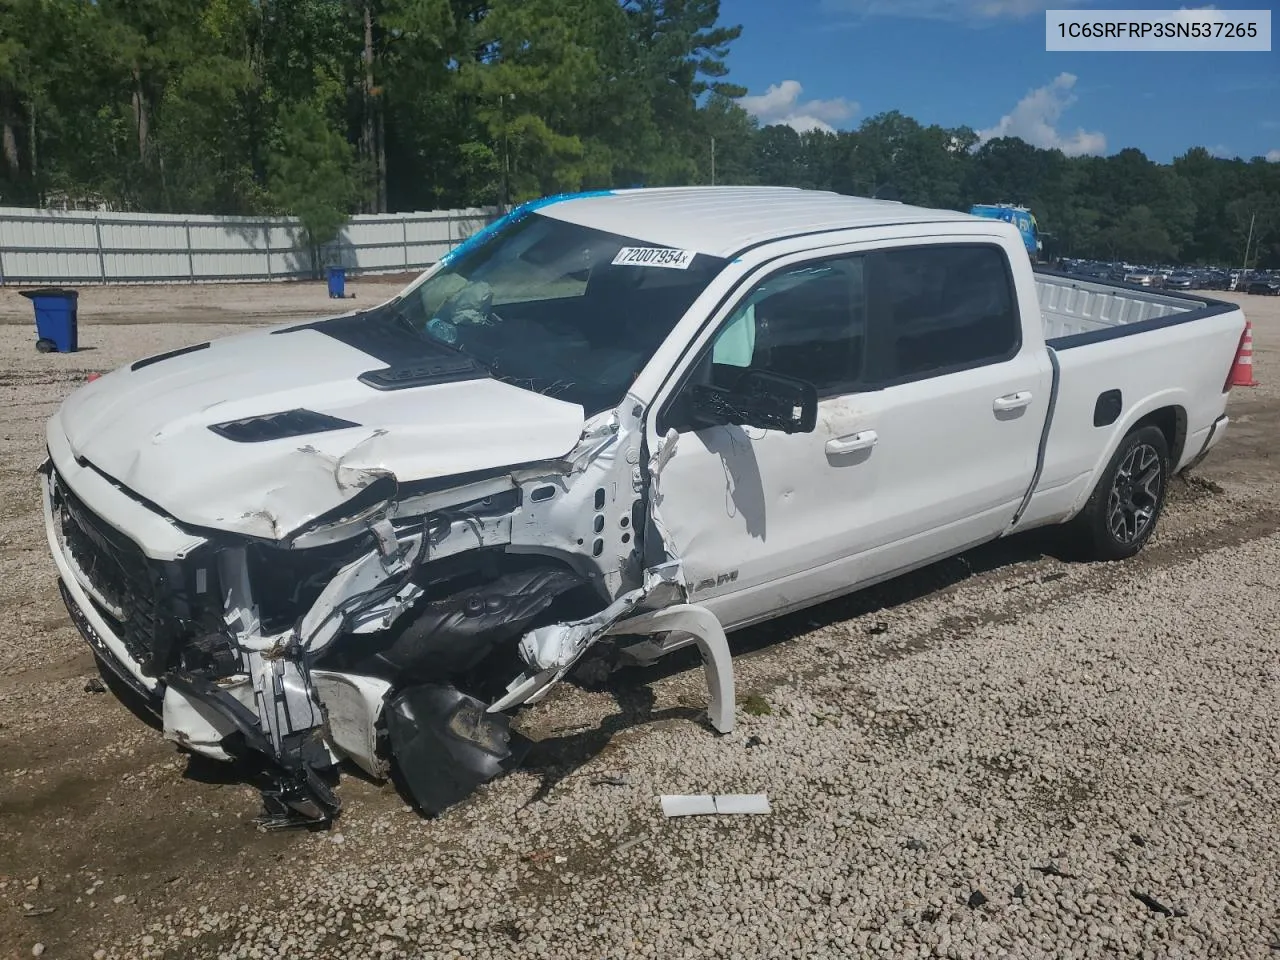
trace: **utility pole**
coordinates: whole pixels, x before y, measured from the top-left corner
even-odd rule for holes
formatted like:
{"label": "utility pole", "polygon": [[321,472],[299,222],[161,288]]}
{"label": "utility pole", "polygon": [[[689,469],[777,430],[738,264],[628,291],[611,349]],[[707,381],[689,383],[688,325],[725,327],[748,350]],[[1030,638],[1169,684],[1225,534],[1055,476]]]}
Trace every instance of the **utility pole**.
{"label": "utility pole", "polygon": [[377,152],[377,158],[376,165],[378,181],[378,213],[388,213],[387,186],[387,174],[385,140],[385,114],[380,100],[381,90],[375,92],[379,98],[378,102],[376,132]]}
{"label": "utility pole", "polygon": [[506,107],[507,93],[499,94],[500,114],[502,130],[502,213],[506,213],[510,206],[510,172],[508,130],[506,114]]}
{"label": "utility pole", "polygon": [[37,206],[43,208],[45,204],[45,198],[38,175],[37,152],[37,110],[34,95],[29,100],[29,150],[32,185],[36,193]]}
{"label": "utility pole", "polygon": [[1241,284],[1243,285],[1246,275],[1248,271],[1249,255],[1256,217],[1256,210],[1251,216],[1250,226],[1245,250],[1241,276]]}
{"label": "utility pole", "polygon": [[364,0],[363,11],[364,46],[362,59],[364,64],[363,97],[362,154],[373,170],[374,180],[372,196],[365,198],[363,205],[367,212],[377,213],[383,188],[376,139],[376,128],[374,114],[373,28],[371,0]]}
{"label": "utility pole", "polygon": [[711,185],[716,186],[716,169],[715,138],[711,136],[710,141],[711,180]]}

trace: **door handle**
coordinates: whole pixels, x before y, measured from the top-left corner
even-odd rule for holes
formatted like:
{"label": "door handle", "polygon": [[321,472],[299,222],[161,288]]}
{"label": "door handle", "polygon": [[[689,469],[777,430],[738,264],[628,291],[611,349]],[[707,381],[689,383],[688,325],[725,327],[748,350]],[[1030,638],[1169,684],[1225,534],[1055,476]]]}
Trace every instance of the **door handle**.
{"label": "door handle", "polygon": [[825,449],[828,454],[839,455],[869,449],[878,442],[878,434],[873,430],[866,430],[849,436],[827,441]]}
{"label": "door handle", "polygon": [[1006,412],[1027,407],[1033,399],[1032,393],[1028,391],[1021,391],[996,398],[993,403],[993,409],[997,412]]}

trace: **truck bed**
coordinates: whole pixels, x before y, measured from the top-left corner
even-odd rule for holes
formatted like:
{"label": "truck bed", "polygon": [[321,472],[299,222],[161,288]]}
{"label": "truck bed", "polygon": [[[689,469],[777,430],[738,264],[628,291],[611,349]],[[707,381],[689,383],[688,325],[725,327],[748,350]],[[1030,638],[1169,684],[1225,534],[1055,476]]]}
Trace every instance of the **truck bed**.
{"label": "truck bed", "polygon": [[1157,410],[1170,411],[1172,470],[1185,466],[1219,432],[1226,399],[1224,386],[1246,322],[1237,305],[1209,299],[1036,271],[1035,283],[1054,374],[1053,398],[1040,454],[1040,471],[1022,526],[1065,519],[1081,508],[1124,434],[1143,416]]}
{"label": "truck bed", "polygon": [[1130,285],[1082,278],[1044,271],[1036,271],[1035,278],[1045,338],[1056,349],[1101,339],[1097,334],[1104,333],[1106,338],[1123,334],[1118,328],[1141,323],[1147,329],[1165,324],[1149,322],[1162,320],[1174,322],[1196,319],[1188,315],[1221,306],[1218,302],[1192,295],[1145,289]]}

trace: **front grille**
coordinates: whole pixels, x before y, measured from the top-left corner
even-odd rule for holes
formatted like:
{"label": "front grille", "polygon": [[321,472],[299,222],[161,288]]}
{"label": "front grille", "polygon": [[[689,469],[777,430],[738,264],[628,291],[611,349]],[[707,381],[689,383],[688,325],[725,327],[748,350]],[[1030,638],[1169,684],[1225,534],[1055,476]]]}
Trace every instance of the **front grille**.
{"label": "front grille", "polygon": [[161,620],[156,582],[148,559],[134,542],[99,519],[66,487],[59,484],[55,475],[54,506],[58,510],[62,534],[75,564],[106,604],[95,602],[96,606],[136,661],[144,665],[151,662]]}
{"label": "front grille", "polygon": [[231,639],[222,620],[219,584],[216,565],[209,552],[199,548],[182,560],[162,561],[147,557],[138,544],[98,517],[52,473],[52,508],[73,564],[90,587],[90,601],[145,674],[156,677],[176,667],[224,676],[228,671]]}

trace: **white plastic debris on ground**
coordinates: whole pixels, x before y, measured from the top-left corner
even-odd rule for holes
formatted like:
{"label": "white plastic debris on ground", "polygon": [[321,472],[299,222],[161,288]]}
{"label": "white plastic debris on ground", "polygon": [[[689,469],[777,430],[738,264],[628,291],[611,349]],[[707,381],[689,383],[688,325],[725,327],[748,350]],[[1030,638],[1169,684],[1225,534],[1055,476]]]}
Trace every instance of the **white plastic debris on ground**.
{"label": "white plastic debris on ground", "polygon": [[660,799],[664,816],[668,818],[682,816],[702,815],[765,814],[772,813],[767,794],[727,794],[725,795],[662,795]]}

